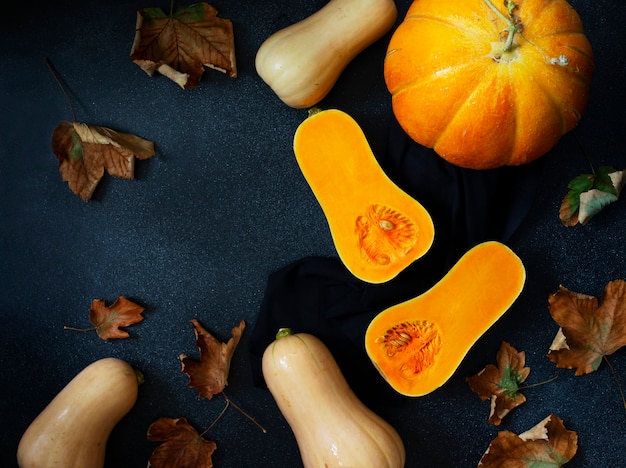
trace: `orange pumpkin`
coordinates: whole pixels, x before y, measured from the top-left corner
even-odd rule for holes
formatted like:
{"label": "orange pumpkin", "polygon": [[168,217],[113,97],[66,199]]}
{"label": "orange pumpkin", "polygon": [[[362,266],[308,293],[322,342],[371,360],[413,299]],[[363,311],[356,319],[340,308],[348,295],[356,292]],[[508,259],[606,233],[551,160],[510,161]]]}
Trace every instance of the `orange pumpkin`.
{"label": "orange pumpkin", "polygon": [[513,1],[477,0],[450,1],[438,0],[415,0],[390,40],[384,66],[385,81],[391,94],[394,114],[406,133],[418,143],[434,149],[444,159],[459,166],[476,169],[484,169],[529,163],[548,152],[564,134],[577,125],[587,105],[589,86],[593,70],[593,55],[591,46],[584,33],[579,14],[564,0],[517,0]]}

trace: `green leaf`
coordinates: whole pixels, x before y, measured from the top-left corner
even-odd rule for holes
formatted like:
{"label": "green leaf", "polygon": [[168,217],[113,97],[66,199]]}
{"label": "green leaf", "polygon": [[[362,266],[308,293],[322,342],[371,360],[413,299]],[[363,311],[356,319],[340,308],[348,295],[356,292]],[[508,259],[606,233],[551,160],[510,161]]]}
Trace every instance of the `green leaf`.
{"label": "green leaf", "polygon": [[593,188],[594,182],[594,176],[591,174],[583,174],[576,177],[569,182],[567,186],[570,190],[581,192],[584,191],[589,190]]}
{"label": "green leaf", "polygon": [[569,182],[567,186],[570,190],[563,199],[559,211],[559,216],[563,225],[572,226],[579,224],[584,225],[605,207],[617,200],[626,180],[625,176],[626,170],[618,171],[610,166],[602,166],[593,174],[583,174],[576,177]]}
{"label": "green leaf", "polygon": [[610,174],[617,172],[615,169],[609,166],[603,166],[598,169],[593,187],[603,192],[609,193],[617,196],[617,190],[612,181]]}

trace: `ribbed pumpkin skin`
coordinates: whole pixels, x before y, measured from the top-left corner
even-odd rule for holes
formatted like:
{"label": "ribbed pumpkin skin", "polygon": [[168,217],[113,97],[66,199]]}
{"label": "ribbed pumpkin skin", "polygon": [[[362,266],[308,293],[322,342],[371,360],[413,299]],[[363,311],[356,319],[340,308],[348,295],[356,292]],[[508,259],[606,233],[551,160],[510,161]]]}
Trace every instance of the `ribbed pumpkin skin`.
{"label": "ribbed pumpkin skin", "polygon": [[[589,86],[593,71],[593,57],[591,45],[584,34],[580,17],[565,0],[516,0],[513,15],[521,21],[522,31],[514,35],[515,48],[499,60],[494,59],[494,50],[501,50],[507,37],[507,24],[489,6],[485,0],[415,0],[390,40],[384,66],[385,81],[391,94],[395,116],[408,135],[417,142],[433,149],[446,160],[461,167],[484,169],[529,163],[548,152],[562,136],[578,123],[587,105]],[[491,1],[508,18],[507,12],[501,0]]]}

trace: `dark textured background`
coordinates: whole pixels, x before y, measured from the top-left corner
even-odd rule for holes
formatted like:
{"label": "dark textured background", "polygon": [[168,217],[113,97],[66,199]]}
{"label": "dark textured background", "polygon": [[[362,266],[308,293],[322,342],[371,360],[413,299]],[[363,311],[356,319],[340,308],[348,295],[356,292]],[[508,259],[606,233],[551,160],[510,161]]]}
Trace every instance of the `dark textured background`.
{"label": "dark textured background", "polygon": [[[269,273],[310,255],[336,256],[325,220],[292,155],[292,134],[307,113],[282,104],[255,73],[254,56],[261,43],[272,33],[321,9],[323,1],[210,2],[234,24],[239,75],[235,80],[207,69],[197,90],[183,90],[163,76],[150,78],[129,60],[137,8],[170,5],[130,1],[55,1],[38,7],[5,7],[2,12],[0,86],[0,344],[0,419],[0,465],[13,466],[18,439],[32,420],[70,379],[93,360],[109,356],[120,357],[143,371],[146,378],[136,405],[114,430],[108,444],[107,467],[144,467],[155,445],[145,439],[146,427],[160,416],[185,417],[202,431],[223,408],[223,399],[199,400],[180,370],[179,353],[197,356],[190,319],[196,318],[222,340],[241,318],[254,326]],[[587,467],[624,466],[626,415],[612,374],[605,364],[593,375],[574,377],[573,371],[557,370],[545,355],[557,328],[547,312],[547,298],[561,284],[575,291],[600,296],[607,281],[626,277],[625,239],[626,201],[614,203],[585,227],[563,228],[557,210],[568,180],[590,167],[570,134],[546,158],[546,168],[530,214],[509,244],[521,257],[529,271],[526,289],[511,310],[476,344],[456,374],[443,388],[423,398],[377,402],[374,408],[398,429],[407,447],[407,466],[474,466],[499,429],[523,432],[554,411],[579,437],[580,449],[570,466]],[[589,107],[577,131],[594,164],[626,168],[624,144],[626,93],[624,6],[619,1],[572,1],[582,18],[597,59]],[[142,136],[156,142],[156,157],[137,163],[135,182],[105,176],[89,203],[82,202],[62,181],[50,145],[51,132],[60,120],[72,120],[66,101],[44,63],[46,55],[58,69],[73,100],[79,120]],[[219,444],[213,458],[216,466],[293,467],[301,463],[295,441],[269,393],[253,384],[245,334],[232,363],[228,394],[269,429],[265,435],[231,408],[207,436]],[[321,106],[346,110],[360,123],[377,155],[384,155],[391,109],[381,70],[389,34],[351,63]],[[486,423],[490,406],[471,392],[463,379],[493,361],[501,339],[526,352],[531,384],[558,375],[553,383],[525,391],[528,402],[508,416],[498,429]],[[65,332],[63,325],[86,325],[90,302],[97,297],[111,303],[121,294],[145,306],[145,321],[129,329],[132,339],[104,342],[93,333]],[[616,372],[626,384],[626,356],[622,349],[610,358]],[[398,1],[400,22],[410,2]]]}

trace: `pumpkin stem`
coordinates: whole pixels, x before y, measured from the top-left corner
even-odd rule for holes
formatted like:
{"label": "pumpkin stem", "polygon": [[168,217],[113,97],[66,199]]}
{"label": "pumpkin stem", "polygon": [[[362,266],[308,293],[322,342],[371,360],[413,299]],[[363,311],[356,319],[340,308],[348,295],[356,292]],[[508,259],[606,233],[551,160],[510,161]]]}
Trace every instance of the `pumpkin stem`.
{"label": "pumpkin stem", "polygon": [[308,116],[310,117],[323,111],[323,109],[317,106],[314,106],[308,110]]}
{"label": "pumpkin stem", "polygon": [[[495,6],[491,0],[483,0],[494,12],[499,17],[510,26],[513,24],[513,23],[510,18],[506,16]],[[510,14],[511,14],[513,9],[511,6],[512,2],[507,2],[507,9],[509,13]]]}
{"label": "pumpkin stem", "polygon": [[133,370],[137,379],[138,385],[141,385],[145,383],[145,377],[143,373],[140,370],[133,368]]}
{"label": "pumpkin stem", "polygon": [[293,332],[291,328],[280,328],[276,334],[276,336],[275,336],[277,340],[293,334]]}
{"label": "pumpkin stem", "polygon": [[500,55],[511,50],[513,47],[513,41],[516,33],[521,33],[521,29],[516,22],[513,16],[513,12],[517,5],[512,0],[505,0],[505,4],[507,8],[508,17],[497,8],[491,0],[483,0],[491,10],[507,24],[508,33],[506,41],[503,48],[500,52]]}

